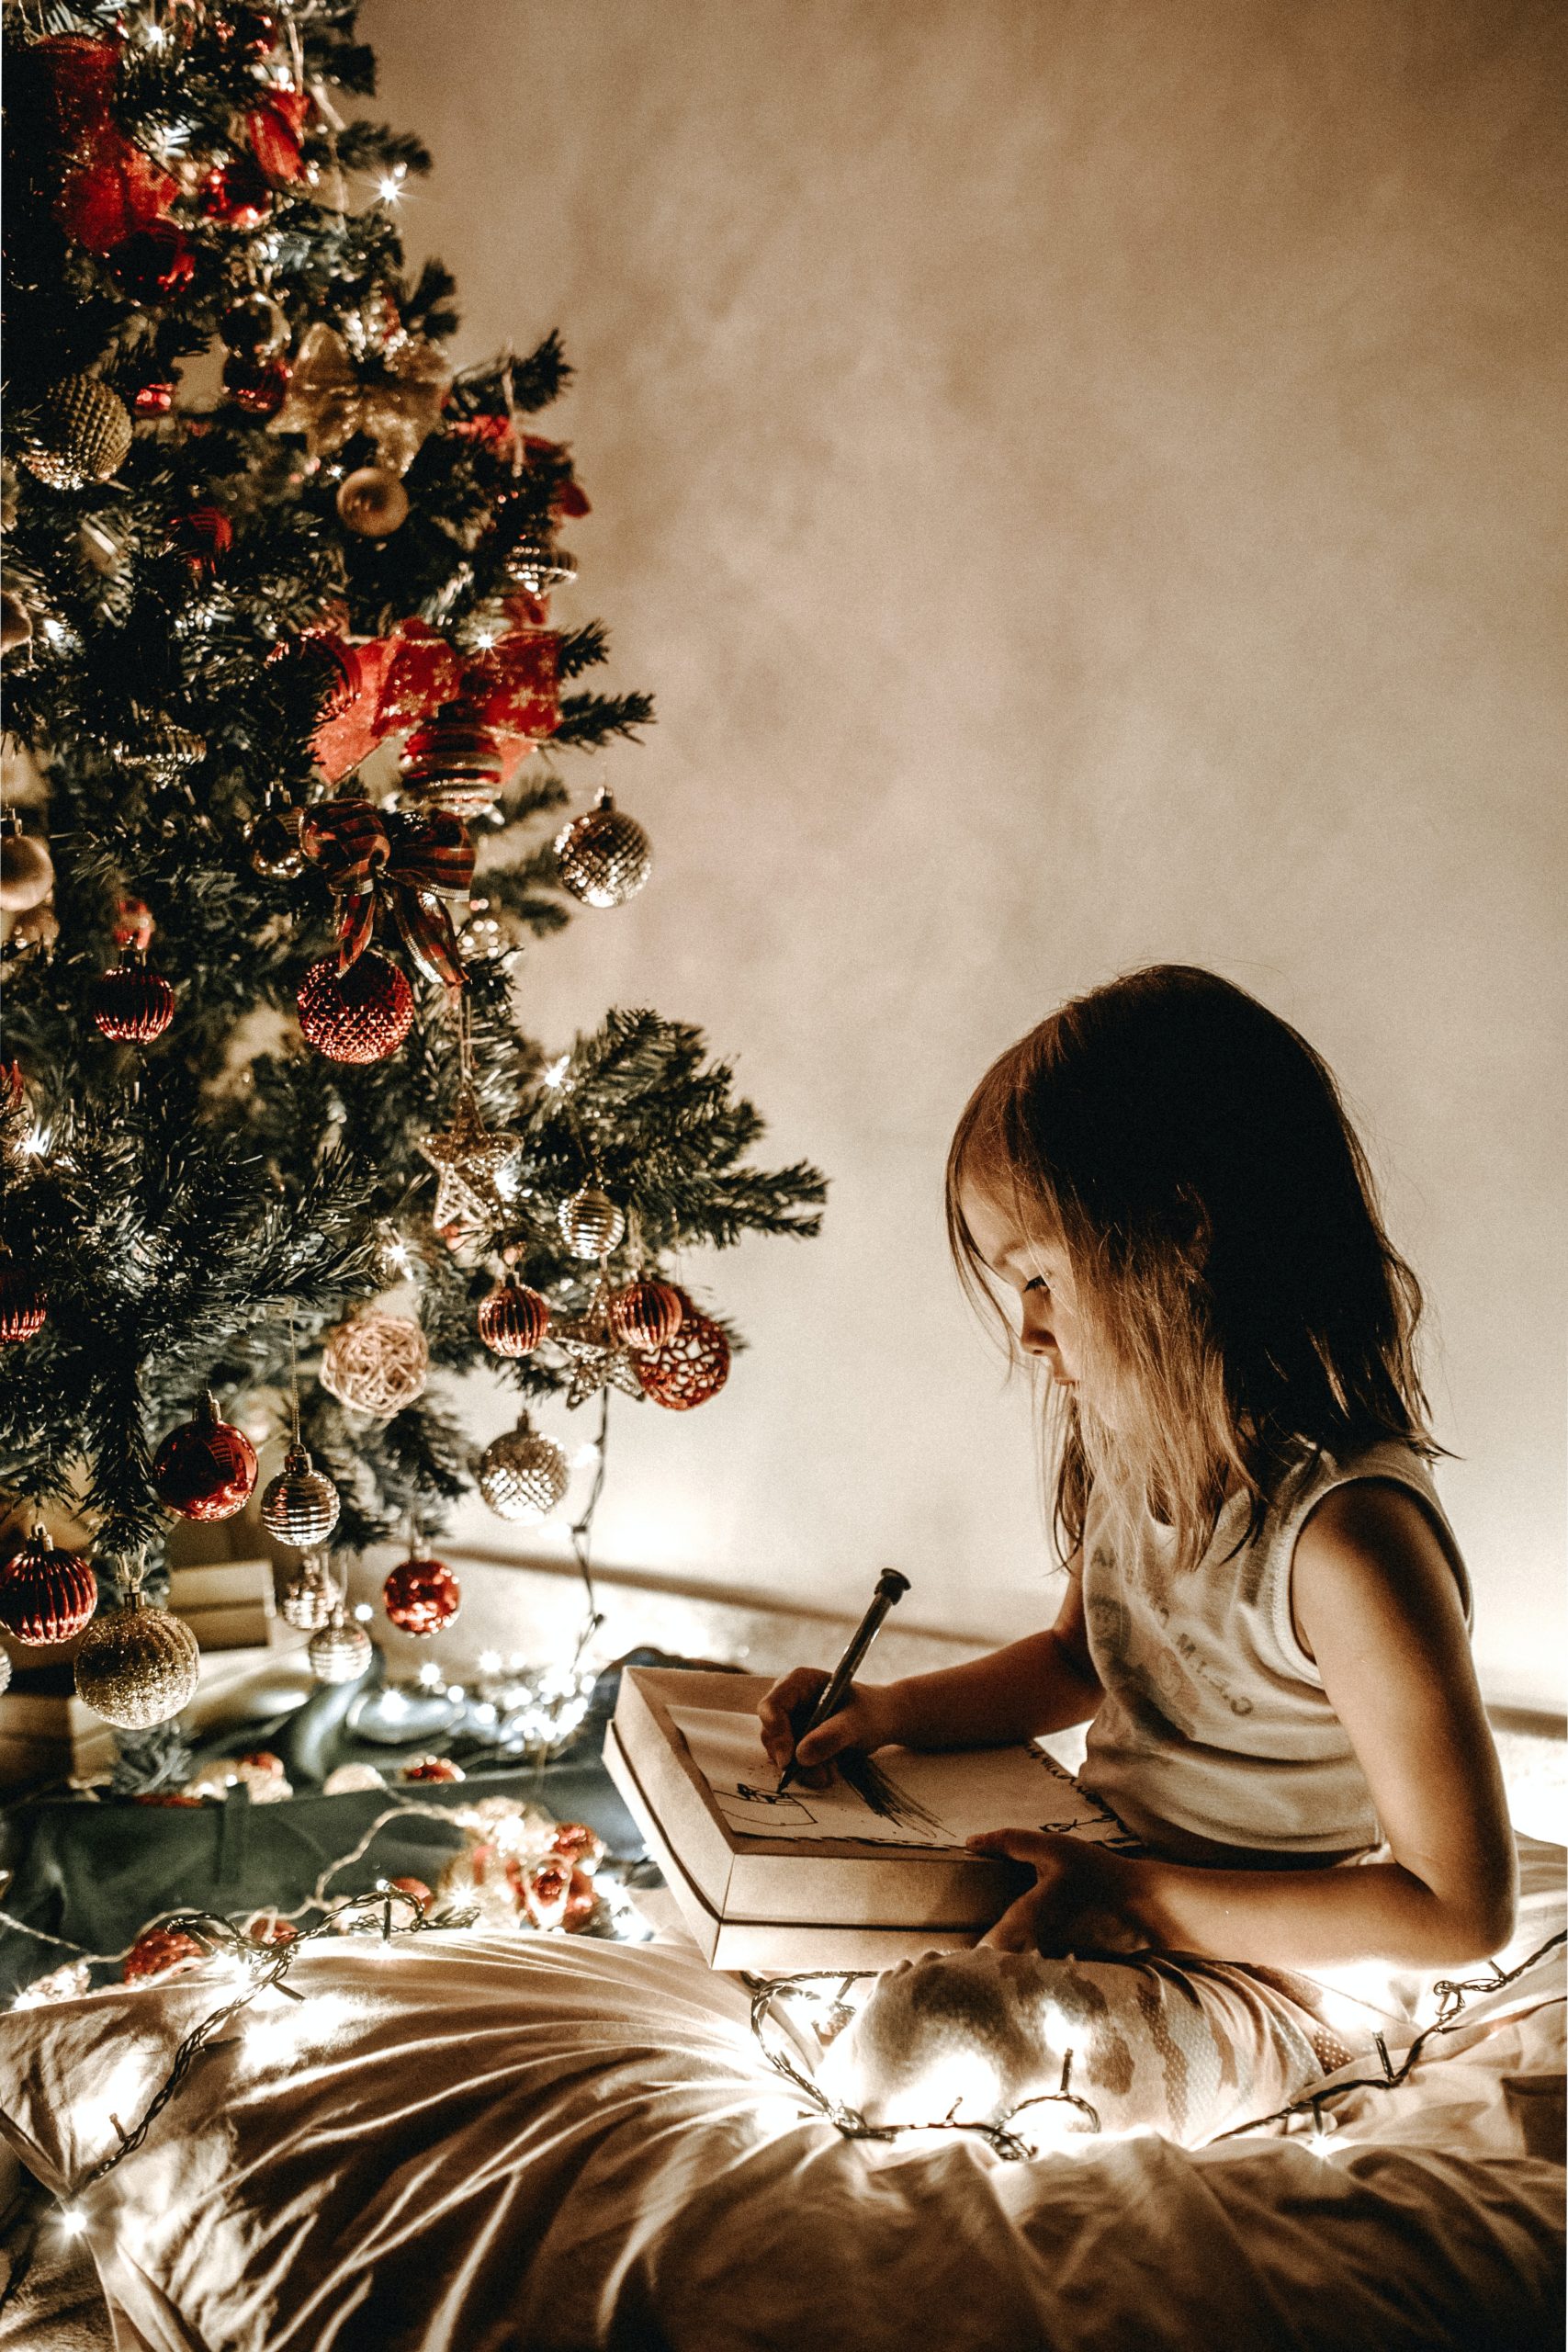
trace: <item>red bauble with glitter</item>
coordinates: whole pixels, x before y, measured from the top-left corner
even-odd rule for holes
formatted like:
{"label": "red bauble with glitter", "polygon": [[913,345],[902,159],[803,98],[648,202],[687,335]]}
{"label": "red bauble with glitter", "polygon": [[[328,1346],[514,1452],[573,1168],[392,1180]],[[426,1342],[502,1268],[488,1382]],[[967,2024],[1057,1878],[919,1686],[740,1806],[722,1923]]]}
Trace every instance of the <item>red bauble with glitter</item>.
{"label": "red bauble with glitter", "polygon": [[94,988],[93,1018],[102,1035],[114,1042],[150,1043],[164,1034],[174,1019],[177,999],[172,984],[133,956],[102,976]]}
{"label": "red bauble with glitter", "polygon": [[272,192],[267,177],[255,159],[248,153],[237,153],[208,174],[198,192],[199,208],[205,218],[236,229],[254,229],[265,220],[271,209]]}
{"label": "red bauble with glitter", "polygon": [[671,1284],[645,1276],[610,1295],[607,1314],[613,1333],[625,1346],[639,1353],[649,1353],[666,1345],[681,1326],[684,1311],[681,1294]]}
{"label": "red bauble with glitter", "polygon": [[491,1290],[479,1306],[478,1330],[485,1346],[499,1355],[516,1359],[536,1350],[547,1332],[550,1317],[548,1303],[539,1292],[509,1278]]}
{"label": "red bauble with glitter", "polygon": [[122,1980],[127,1984],[150,1982],[201,1963],[209,1957],[207,1949],[193,1937],[179,1928],[155,1928],[144,1931],[137,1939],[122,1963]]}
{"label": "red bauble with glitter", "polygon": [[247,413],[270,419],[281,408],[288,391],[291,372],[287,363],[276,359],[256,359],[241,353],[231,353],[222,367],[222,383],[233,403]]}
{"label": "red bauble with glitter", "polygon": [[448,1758],[436,1756],[427,1756],[409,1760],[400,1770],[400,1778],[404,1782],[456,1783],[465,1779],[463,1770]]}
{"label": "red bauble with glitter", "polygon": [[37,1528],[0,1570],[0,1628],[22,1645],[39,1645],[68,1641],[83,1631],[94,1616],[97,1597],[96,1578],[89,1564],[77,1554],[53,1547],[42,1528]]}
{"label": "red bauble with glitter", "polygon": [[671,1339],[655,1351],[634,1358],[637,1375],[646,1395],[667,1409],[689,1410],[711,1399],[726,1385],[731,1360],[730,1342],[720,1326],[696,1310],[683,1292],[678,1293],[682,1311],[681,1323]]}
{"label": "red bauble with glitter", "polygon": [[460,1586],[455,1573],[445,1564],[434,1557],[410,1557],[392,1568],[385,1580],[382,1598],[389,1620],[401,1631],[418,1636],[432,1635],[455,1621],[460,1607]]}
{"label": "red bauble with glitter", "polygon": [[0,1260],[0,1344],[22,1343],[36,1335],[47,1318],[47,1294],[26,1266],[7,1258]]}
{"label": "red bauble with glitter", "polygon": [[241,1510],[254,1487],[258,1460],[253,1444],[239,1428],[220,1419],[215,1399],[209,1394],[192,1419],[175,1428],[162,1442],[153,1463],[153,1485],[161,1501],[182,1517],[203,1522],[228,1519]]}
{"label": "red bauble with glitter", "polygon": [[166,545],[171,551],[182,555],[194,571],[209,573],[232,545],[233,530],[231,519],[220,508],[210,503],[203,503],[171,518],[166,527]]}
{"label": "red bauble with glitter", "polygon": [[400,1047],[412,1024],[414,1002],[411,986],[400,967],[370,949],[340,975],[335,954],[324,956],[309,967],[297,994],[301,1031],[307,1041],[329,1059],[352,1064],[368,1064],[388,1057]]}
{"label": "red bauble with glitter", "polygon": [[112,267],[122,287],[135,300],[150,308],[173,300],[189,285],[196,269],[196,254],[189,240],[175,222],[158,220],[130,236],[115,252]]}

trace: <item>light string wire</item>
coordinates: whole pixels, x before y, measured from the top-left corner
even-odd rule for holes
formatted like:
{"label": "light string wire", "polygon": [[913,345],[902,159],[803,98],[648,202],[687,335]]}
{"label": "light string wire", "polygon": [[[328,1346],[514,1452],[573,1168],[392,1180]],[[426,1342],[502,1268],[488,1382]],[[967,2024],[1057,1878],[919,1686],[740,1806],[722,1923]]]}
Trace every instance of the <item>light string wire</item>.
{"label": "light string wire", "polygon": [[[851,1984],[877,1976],[878,1971],[817,1970],[768,1980],[745,1973],[742,1979],[751,1995],[750,2025],[759,2047],[772,2066],[846,2139],[889,2142],[907,2132],[959,2130],[981,2136],[1004,2161],[1029,2161],[1042,2153],[1013,2129],[1016,2119],[1033,2107],[1068,2105],[1087,2118],[1087,2136],[1104,2133],[1098,2109],[1069,2088],[1075,2051],[1066,2050],[1059,2090],[1029,2098],[992,2120],[963,2119],[951,2109],[948,2116],[874,2126],[855,2109],[835,2099],[766,2036],[774,2003],[800,1986],[828,1979],[840,1986],[829,2014],[850,2013],[844,1996]],[[1491,1976],[1461,1980],[1438,1979],[1431,1989],[1438,2003],[1437,2018],[1417,2034],[1396,2067],[1381,2031],[1373,2033],[1382,2072],[1315,2087],[1275,2110],[1214,2134],[1203,2144],[1213,2145],[1310,2114],[1322,2131],[1324,2109],[1335,2099],[1358,2090],[1392,2091],[1405,2083],[1430,2042],[1459,2029],[1470,1997],[1491,1996],[1523,1978],[1568,1939],[1568,1931],[1558,1931],[1508,1972],[1493,1963]]]}

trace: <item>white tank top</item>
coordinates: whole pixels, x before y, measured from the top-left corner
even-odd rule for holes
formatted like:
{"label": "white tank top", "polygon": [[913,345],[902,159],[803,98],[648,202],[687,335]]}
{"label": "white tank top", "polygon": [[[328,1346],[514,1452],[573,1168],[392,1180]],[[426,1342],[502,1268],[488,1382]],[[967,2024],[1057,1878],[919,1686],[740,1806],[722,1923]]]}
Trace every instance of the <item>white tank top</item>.
{"label": "white tank top", "polygon": [[1181,1833],[1224,1846],[1311,1855],[1374,1846],[1382,1836],[1370,1790],[1313,1661],[1298,1643],[1292,1618],[1292,1566],[1296,1539],[1310,1511],[1333,1487],[1371,1478],[1409,1487],[1423,1503],[1448,1553],[1470,1623],[1472,1604],[1467,1573],[1424,1459],[1406,1443],[1391,1440],[1339,1460],[1314,1452],[1283,1482],[1256,1538],[1246,1543],[1247,1498],[1228,1498],[1211,1544],[1196,1568],[1183,1572],[1172,1565],[1173,1534],[1145,1511],[1136,1525],[1090,1495],[1084,1523],[1082,1589],[1089,1653],[1106,1695],[1089,1729],[1080,1781],[1144,1841],[1179,1848]]}

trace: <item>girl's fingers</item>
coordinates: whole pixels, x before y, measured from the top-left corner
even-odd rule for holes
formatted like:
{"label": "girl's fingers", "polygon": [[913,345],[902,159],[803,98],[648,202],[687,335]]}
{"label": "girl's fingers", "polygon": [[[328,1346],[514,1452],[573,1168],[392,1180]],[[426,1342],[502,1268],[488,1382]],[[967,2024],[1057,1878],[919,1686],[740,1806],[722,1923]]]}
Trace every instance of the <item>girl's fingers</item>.
{"label": "girl's fingers", "polygon": [[792,1758],[795,1746],[791,1717],[795,1708],[809,1703],[823,1688],[828,1678],[820,1669],[797,1668],[776,1681],[757,1704],[762,1744],[773,1761],[782,1769]]}
{"label": "girl's fingers", "polygon": [[981,1939],[981,1947],[1007,1951],[1026,1952],[1039,1950],[1034,1917],[1034,1898],[1032,1893],[1016,1900]]}
{"label": "girl's fingers", "polygon": [[1040,1867],[1049,1863],[1054,1858],[1053,1843],[1045,1833],[1024,1829],[1004,1828],[975,1834],[966,1840],[968,1847],[976,1852],[1004,1857]]}
{"label": "girl's fingers", "polygon": [[795,1752],[802,1767],[820,1765],[845,1748],[856,1745],[863,1728],[859,1720],[859,1710],[852,1703],[801,1739]]}

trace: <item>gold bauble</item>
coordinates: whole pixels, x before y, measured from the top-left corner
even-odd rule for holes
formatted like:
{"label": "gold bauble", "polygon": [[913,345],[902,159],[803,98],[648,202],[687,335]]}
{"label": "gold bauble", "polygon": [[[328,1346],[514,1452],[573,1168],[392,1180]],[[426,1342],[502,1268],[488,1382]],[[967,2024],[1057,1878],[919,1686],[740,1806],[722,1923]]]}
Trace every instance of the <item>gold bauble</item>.
{"label": "gold bauble", "polygon": [[324,1684],[334,1685],[358,1679],[371,1663],[372,1645],[363,1627],[347,1618],[340,1605],[334,1610],[327,1623],[310,1637],[306,1653],[315,1679]]}
{"label": "gold bauble", "polygon": [[6,590],[0,594],[0,656],[27,646],[33,637],[32,617],[21,598],[13,591]]}
{"label": "gold bauble", "polygon": [[570,1484],[570,1466],[564,1450],[554,1441],[536,1431],[525,1413],[514,1429],[497,1437],[484,1451],[479,1464],[479,1483],[486,1504],[499,1516],[513,1521],[534,1521],[545,1518],[562,1502]]}
{"label": "gold bauble", "polygon": [[199,1651],[196,1635],[183,1620],[148,1605],[141,1593],[131,1592],[124,1605],[95,1617],[82,1636],[75,1661],[75,1689],[80,1700],[121,1730],[143,1730],[177,1715],[195,1694],[199,1678]]}
{"label": "gold bauble", "polygon": [[337,1522],[342,1502],[333,1481],[315,1468],[308,1450],[299,1444],[288,1449],[282,1472],[269,1483],[261,1499],[260,1513],[263,1528],[276,1542],[300,1551],[311,1550],[327,1541]]}
{"label": "gold bauble", "polygon": [[335,1585],[320,1560],[307,1559],[286,1578],[279,1600],[279,1611],[286,1623],[296,1630],[316,1633],[327,1624],[332,1618],[338,1598]]}
{"label": "gold bauble", "polygon": [[38,477],[55,489],[73,491],[111,478],[131,447],[132,428],[130,412],[113,390],[91,374],[73,374],[52,386],[36,428],[36,446],[21,452],[22,459]]}
{"label": "gold bauble", "polygon": [[0,909],[18,913],[39,907],[54,888],[54,872],[48,846],[39,836],[22,831],[15,822],[0,834]]}
{"label": "gold bauble", "polygon": [[601,790],[592,809],[564,827],[553,843],[561,886],[588,906],[607,910],[626,903],[644,887],[651,871],[651,852],[648,835],[637,821],[617,809],[608,790]]}
{"label": "gold bauble", "polygon": [[408,494],[397,474],[384,467],[366,466],[352,471],[342,483],[335,497],[338,514],[346,527],[359,536],[374,538],[388,537],[400,526],[411,510]]}
{"label": "gold bauble", "polygon": [[568,1246],[575,1255],[584,1260],[604,1258],[614,1250],[625,1232],[626,1220],[622,1209],[599,1187],[587,1184],[562,1203],[558,1212],[558,1225]]}
{"label": "gold bauble", "polygon": [[330,1333],[325,1343],[320,1375],[322,1385],[343,1404],[379,1419],[389,1419],[422,1396],[428,1378],[429,1351],[420,1325],[408,1318],[370,1311],[356,1316]]}

